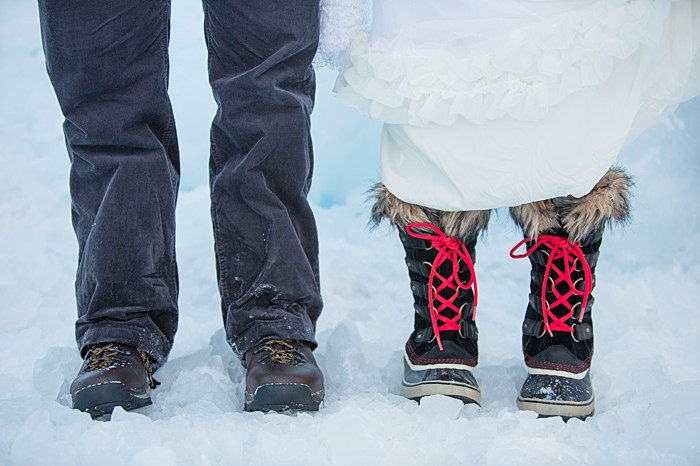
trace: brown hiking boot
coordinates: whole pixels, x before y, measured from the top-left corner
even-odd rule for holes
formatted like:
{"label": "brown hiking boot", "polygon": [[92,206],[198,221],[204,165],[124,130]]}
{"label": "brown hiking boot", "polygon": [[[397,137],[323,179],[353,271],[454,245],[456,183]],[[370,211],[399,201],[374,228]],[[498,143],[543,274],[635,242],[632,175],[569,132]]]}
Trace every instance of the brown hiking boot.
{"label": "brown hiking boot", "polygon": [[273,339],[263,342],[246,353],[245,360],[247,371],[246,378],[245,411],[317,411],[324,396],[323,376],[307,343],[298,341]]}
{"label": "brown hiking boot", "polygon": [[149,357],[144,351],[130,346],[112,343],[90,345],[81,368],[70,388],[74,409],[90,413],[93,419],[100,418],[108,421],[114,408],[119,405],[125,410],[131,410],[151,404],[150,391],[159,384],[152,376],[153,371]]}

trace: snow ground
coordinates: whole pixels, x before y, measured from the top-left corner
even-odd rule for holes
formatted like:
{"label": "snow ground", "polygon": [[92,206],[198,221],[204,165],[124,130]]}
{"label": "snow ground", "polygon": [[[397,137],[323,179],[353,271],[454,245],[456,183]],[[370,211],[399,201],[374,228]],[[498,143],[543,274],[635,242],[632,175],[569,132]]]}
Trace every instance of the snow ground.
{"label": "snow ground", "polygon": [[700,464],[700,383],[700,315],[695,308],[700,290],[700,211],[699,207],[700,99],[691,100],[624,150],[620,161],[637,180],[633,223],[609,233],[603,244],[595,293],[596,349],[592,375],[597,395],[597,414],[586,422],[539,418],[516,409],[515,398],[525,375],[519,344],[519,331],[528,291],[528,264],[508,258],[508,251],[520,238],[502,211],[478,249],[480,364],[475,373],[484,392],[481,409],[438,396],[419,405],[398,396],[402,346],[412,326],[412,304],[402,253],[395,235],[384,228],[371,233],[366,226],[367,210],[362,193],[376,176],[378,126],[342,107],[331,95],[333,72],[319,69],[318,101],[313,121],[317,160],[312,198],[319,223],[325,311],[318,324],[318,357],[327,379],[327,400],[320,413],[292,415],[242,413],[243,371],[224,341],[220,320],[206,186],[208,123],[214,108],[206,80],[200,6],[196,0],[176,0],[173,6],[172,95],[179,126],[183,159],[182,191],[178,208],[178,251],[181,273],[181,324],[171,358],[156,376],[163,383],[154,393],[154,406],[137,413],[116,412],[111,423],[101,423],[69,408],[68,386],[81,364],[73,341],[74,301],[72,292],[76,247],[69,220],[68,165],[60,129],[62,119],[44,69],[35,3],[24,0],[0,1],[0,43],[0,135],[2,141],[0,191],[0,465],[154,464],[158,465],[279,464],[303,465],[529,464]]}

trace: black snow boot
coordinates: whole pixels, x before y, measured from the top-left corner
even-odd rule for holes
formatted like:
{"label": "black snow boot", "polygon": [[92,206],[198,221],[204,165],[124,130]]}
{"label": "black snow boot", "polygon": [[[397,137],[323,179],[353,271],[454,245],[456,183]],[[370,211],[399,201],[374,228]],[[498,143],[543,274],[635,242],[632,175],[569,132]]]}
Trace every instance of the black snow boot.
{"label": "black snow boot", "polygon": [[478,236],[486,230],[491,211],[446,212],[404,202],[397,198],[381,183],[372,188],[374,200],[372,215],[375,225],[387,218],[397,229],[405,250],[414,301],[415,317],[414,329],[405,345],[404,370],[401,393],[405,397],[417,400],[424,396],[440,394],[459,399],[466,403],[480,403],[480,390],[472,372],[478,361],[478,331],[474,320],[478,295],[473,259]]}
{"label": "black snow boot", "polygon": [[480,390],[472,372],[478,361],[478,331],[474,321],[478,294],[473,262],[476,238],[464,245],[459,239],[447,237],[433,225],[425,223],[416,223],[408,226],[407,231],[400,231],[400,237],[406,252],[406,259],[414,298],[415,322],[414,329],[405,346],[404,363],[404,375],[401,387],[401,396],[416,400],[424,396],[440,394],[460,399],[466,403],[480,403]]}
{"label": "black snow boot", "polygon": [[[511,209],[512,216],[523,229],[526,238],[510,251],[513,258],[529,258],[532,266],[529,298],[522,329],[522,345],[528,373],[517,400],[518,409],[536,411],[541,417],[558,416],[567,419],[574,417],[584,419],[594,413],[595,399],[589,372],[594,346],[592,314],[594,299],[591,293],[595,284],[595,272],[605,225],[614,221],[623,222],[629,216],[628,193],[631,181],[620,169],[611,169],[588,195],[581,198],[567,197],[529,204]],[[522,253],[515,253],[523,245],[527,249]]]}
{"label": "black snow boot", "polygon": [[[528,375],[517,401],[519,409],[535,411],[542,416],[555,416],[584,418],[594,413],[594,395],[589,374],[589,369],[593,351],[593,327],[591,311],[594,300],[591,294],[595,279],[595,269],[602,237],[602,230],[596,231],[579,243],[573,243],[567,237],[565,232],[560,230],[549,234],[540,234],[536,240],[524,240],[511,251],[511,256],[515,258],[529,257],[532,267],[530,296],[522,328],[522,344]],[[515,249],[527,244],[527,251],[520,255],[515,254]]]}

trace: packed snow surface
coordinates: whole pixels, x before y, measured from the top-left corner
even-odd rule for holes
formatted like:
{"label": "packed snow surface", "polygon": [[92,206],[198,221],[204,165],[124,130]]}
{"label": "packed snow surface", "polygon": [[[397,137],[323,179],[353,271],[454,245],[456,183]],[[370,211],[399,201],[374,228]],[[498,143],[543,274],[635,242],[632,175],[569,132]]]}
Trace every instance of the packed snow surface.
{"label": "packed snow surface", "polygon": [[700,98],[689,102],[626,148],[619,161],[636,180],[632,223],[606,233],[598,266],[595,293],[596,352],[591,373],[598,401],[595,416],[585,422],[535,418],[534,413],[517,411],[515,398],[526,375],[520,349],[520,325],[528,297],[529,264],[510,259],[507,252],[521,238],[503,210],[492,221],[489,232],[478,248],[480,363],[475,372],[483,391],[481,409],[444,397],[426,398],[421,405],[399,397],[402,347],[413,325],[412,300],[397,234],[387,229],[369,230],[364,192],[377,177],[379,125],[341,106],[332,95],[333,71],[319,69],[317,103],[313,118],[316,165],[312,198],[320,230],[322,278],[325,311],[318,323],[318,360],[326,376],[327,400],[319,413],[290,415],[243,413],[244,371],[224,341],[216,283],[207,186],[208,124],[215,110],[207,82],[200,2],[193,0],[173,1],[172,68],[171,91],[180,134],[183,174],[178,210],[178,252],[181,274],[181,324],[170,359],[155,376],[163,383],[153,394],[153,406],[135,413],[116,410],[111,423],[93,422],[88,415],[71,409],[68,388],[81,363],[73,338],[74,308],[73,279],[77,250],[71,227],[67,159],[61,131],[62,117],[45,72],[35,3],[27,0],[2,0],[0,38],[0,134],[2,143],[0,185],[0,464],[15,465],[208,465],[231,464],[259,465],[580,464],[700,464],[700,344],[700,313],[696,312],[700,289]]}

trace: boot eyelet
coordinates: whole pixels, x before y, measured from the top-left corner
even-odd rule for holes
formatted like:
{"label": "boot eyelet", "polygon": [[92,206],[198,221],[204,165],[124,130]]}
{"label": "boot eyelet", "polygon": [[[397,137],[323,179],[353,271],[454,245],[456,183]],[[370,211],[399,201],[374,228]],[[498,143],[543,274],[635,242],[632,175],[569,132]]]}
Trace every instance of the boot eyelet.
{"label": "boot eyelet", "polygon": [[584,267],[581,261],[578,257],[575,257],[574,259],[573,266],[575,271],[578,272],[583,272]]}
{"label": "boot eyelet", "polygon": [[575,330],[577,326],[577,325],[575,322],[572,326],[573,333],[572,331],[571,336],[571,337],[573,341],[577,343],[581,341],[580,340],[576,338],[575,333],[576,333]]}
{"label": "boot eyelet", "polygon": [[[465,307],[467,307],[468,303],[469,302],[466,302],[461,304],[458,310],[458,314],[463,317],[464,317],[464,313],[463,312]],[[467,339],[467,338],[464,333],[464,325],[460,325],[460,327],[458,331],[459,336],[463,339]]]}
{"label": "boot eyelet", "polygon": [[573,313],[572,315],[574,315],[576,314],[578,309],[580,309],[581,305],[582,305],[581,302],[578,302],[574,303],[571,309]]}

